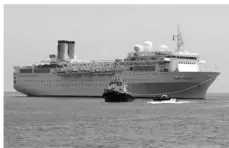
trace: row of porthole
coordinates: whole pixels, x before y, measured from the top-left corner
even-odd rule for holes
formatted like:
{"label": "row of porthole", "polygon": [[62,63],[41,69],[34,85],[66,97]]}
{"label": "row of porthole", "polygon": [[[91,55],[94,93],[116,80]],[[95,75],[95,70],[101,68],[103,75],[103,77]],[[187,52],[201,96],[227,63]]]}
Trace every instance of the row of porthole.
{"label": "row of porthole", "polygon": [[[126,69],[126,71],[131,71],[129,72],[134,71],[141,71],[139,70],[134,70]],[[141,70],[144,71],[150,71],[154,72],[155,70],[156,69],[152,69],[150,70]]]}
{"label": "row of porthole", "polygon": [[[106,84],[56,84],[56,86],[103,86]],[[44,86],[51,86],[51,84],[44,84]]]}
{"label": "row of porthole", "polygon": [[[77,84],[74,85],[74,84],[69,85],[71,84],[56,84],[56,86],[77,86]],[[44,86],[51,86],[51,84],[44,84]],[[85,86],[91,86],[94,84],[88,85],[90,84],[85,84]],[[133,81],[135,80],[133,80],[126,80],[126,82],[130,81],[128,82]],[[161,75],[156,73],[154,74],[151,75]],[[42,83],[44,81],[45,83],[45,80],[40,80]],[[33,81],[31,80],[23,80],[26,81]],[[132,75],[138,75],[137,73]],[[98,84],[99,86],[104,84]],[[97,86],[97,84],[94,85]],[[140,73],[139,75],[141,75],[142,76]],[[149,75],[151,74],[146,74]],[[51,81],[50,79],[49,82]],[[78,86],[80,85],[79,83]],[[82,83],[81,85],[83,85]],[[48,81],[48,80],[47,79],[47,81]],[[83,80],[82,79],[82,81],[83,81]]]}
{"label": "row of porthole", "polygon": [[[87,82],[92,81],[94,80],[70,80],[73,81],[79,81],[80,82],[85,81],[89,81]],[[35,80],[37,81],[46,82],[44,81],[48,82],[51,82],[53,80]],[[62,80],[55,80],[53,81],[59,82]]]}
{"label": "row of porthole", "polygon": [[[64,84],[56,84],[56,86],[61,86],[61,85],[64,85]],[[44,86],[48,86],[52,84],[44,84]],[[45,80],[40,80],[40,82],[45,82]],[[24,81],[33,81],[33,80],[24,80]],[[136,75],[138,76],[138,74],[133,74],[134,77]],[[65,84],[66,87],[68,85],[70,86],[70,84]],[[126,82],[131,81],[131,80],[126,80]],[[74,84],[71,85],[71,86],[74,86]],[[155,74],[155,75],[158,75],[158,74]],[[50,81],[48,81],[49,83]],[[91,84],[92,86],[93,84]],[[95,84],[97,86],[97,84]],[[146,74],[149,75],[149,74]],[[142,75],[139,75],[142,76]],[[75,85],[76,86],[76,84]],[[154,74],[153,75],[154,75]],[[19,80],[20,81],[20,80]],[[82,82],[82,81],[81,81]],[[82,85],[82,84],[81,85]],[[99,85],[99,84],[98,84]],[[101,85],[102,85],[102,84]]]}
{"label": "row of porthole", "polygon": [[178,62],[181,64],[195,64],[197,63],[185,62]]}
{"label": "row of porthole", "polygon": [[[132,73],[134,74],[129,74],[132,75],[140,76],[149,75],[161,75],[161,73],[155,73],[149,74],[151,73],[141,74],[142,73],[138,74]],[[127,72],[126,75],[128,75]]]}
{"label": "row of porthole", "polygon": [[[73,81],[81,81],[79,82],[86,81],[94,81],[92,80],[70,80]],[[45,80],[41,81],[43,80],[39,80],[42,82],[45,81],[49,82],[53,81],[51,80]],[[61,80],[52,80],[54,81],[58,82],[59,81],[60,83]]]}
{"label": "row of porthole", "polygon": [[[31,81],[44,82],[52,82],[52,80],[22,80],[25,81]],[[85,82],[83,81],[87,82],[85,81],[89,82],[91,81],[91,82],[94,80],[71,80],[73,81],[77,82],[75,81],[81,82]],[[62,80],[56,80],[56,82],[60,82]],[[55,81],[55,80],[54,79],[54,81]]]}

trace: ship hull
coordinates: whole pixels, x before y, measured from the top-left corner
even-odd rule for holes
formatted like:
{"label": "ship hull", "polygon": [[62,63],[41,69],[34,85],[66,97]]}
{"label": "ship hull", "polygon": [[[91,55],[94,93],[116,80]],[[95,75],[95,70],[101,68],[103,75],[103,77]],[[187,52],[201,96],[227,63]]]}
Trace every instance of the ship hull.
{"label": "ship hull", "polygon": [[204,99],[208,88],[211,84],[212,82],[207,83],[200,86],[196,86],[195,88],[196,83],[188,82],[180,82],[182,83],[174,82],[170,82],[168,83],[148,83],[136,84],[132,84],[128,85],[127,90],[130,92],[139,92],[136,94],[137,93],[132,94],[136,97],[147,98],[156,97],[156,96],[165,94],[169,96],[170,97],[179,99],[193,99],[191,98],[200,99]]}
{"label": "ship hull", "polygon": [[125,93],[121,93],[114,91],[110,91],[108,90],[104,92],[103,95],[102,95],[106,103],[107,102],[133,102],[131,101],[135,100],[135,98],[129,94]]}
{"label": "ship hull", "polygon": [[[164,81],[157,81],[153,83],[148,82],[142,83],[136,83],[128,84],[127,91],[131,93],[132,93],[132,95],[138,98],[154,98],[161,95],[166,95],[171,98],[184,99],[205,99],[206,94],[208,89],[215,80],[219,74],[218,72],[200,72],[196,73],[182,73],[179,75],[184,77],[183,78],[193,78],[195,79],[187,80],[183,80],[179,76],[177,80],[171,81],[168,80],[168,82]],[[174,76],[179,74],[177,72],[176,74],[171,77],[175,77],[177,76]],[[165,80],[168,76],[164,78]]]}
{"label": "ship hull", "polygon": [[[146,81],[140,80],[142,78],[140,76],[132,81],[130,79],[134,79],[129,76],[129,79],[126,84],[127,84],[127,91],[131,93],[134,97],[141,98],[151,98],[160,95],[164,94],[174,98],[181,99],[204,99],[207,91],[210,86],[214,81],[219,74],[218,72],[191,72],[193,73],[185,72],[173,72],[169,73],[165,73],[160,75],[154,76],[148,76]],[[25,94],[29,96],[44,97],[102,97],[104,89],[108,83],[112,78],[112,76],[105,76],[93,77],[83,76],[79,77],[75,76],[64,77],[51,75],[42,75],[44,76],[39,75],[31,77],[19,76],[18,74],[16,83],[14,87],[17,91]],[[185,79],[187,78],[193,78],[191,79]]]}

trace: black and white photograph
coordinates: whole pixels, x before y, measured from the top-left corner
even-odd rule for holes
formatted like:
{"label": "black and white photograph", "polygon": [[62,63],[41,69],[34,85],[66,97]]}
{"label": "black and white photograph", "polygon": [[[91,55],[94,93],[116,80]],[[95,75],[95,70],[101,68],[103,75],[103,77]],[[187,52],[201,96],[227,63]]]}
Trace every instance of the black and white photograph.
{"label": "black and white photograph", "polygon": [[3,106],[3,148],[9,148],[229,148],[229,36],[229,4],[223,4],[82,4],[3,4]]}

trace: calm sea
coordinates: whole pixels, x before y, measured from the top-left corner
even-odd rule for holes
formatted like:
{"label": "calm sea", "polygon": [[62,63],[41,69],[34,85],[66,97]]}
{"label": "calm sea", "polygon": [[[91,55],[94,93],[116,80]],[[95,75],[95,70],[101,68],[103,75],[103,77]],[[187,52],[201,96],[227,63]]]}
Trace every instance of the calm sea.
{"label": "calm sea", "polygon": [[102,98],[52,98],[30,97],[23,96],[18,93],[5,93],[4,100],[4,144],[5,148],[33,147],[40,148],[49,147],[55,148],[88,148],[92,147],[104,148],[114,148],[118,147],[123,148],[213,148],[229,148],[229,95],[221,94],[216,94],[208,95],[206,100],[180,100],[178,103],[172,102],[158,104],[145,99],[138,99],[133,102],[125,103],[105,103]]}

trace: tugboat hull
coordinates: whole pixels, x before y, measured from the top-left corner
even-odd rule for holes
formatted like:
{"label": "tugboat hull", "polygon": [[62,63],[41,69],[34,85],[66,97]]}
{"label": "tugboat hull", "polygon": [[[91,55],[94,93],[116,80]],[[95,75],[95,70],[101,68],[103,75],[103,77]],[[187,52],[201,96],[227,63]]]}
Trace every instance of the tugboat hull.
{"label": "tugboat hull", "polygon": [[157,96],[154,98],[152,99],[155,101],[167,101],[175,98],[171,98],[166,95],[161,95],[163,96]]}
{"label": "tugboat hull", "polygon": [[105,102],[133,102],[131,101],[135,100],[135,98],[129,94],[125,93],[121,93],[114,91],[107,91],[105,92],[104,92],[103,96],[105,100]]}
{"label": "tugboat hull", "polygon": [[172,99],[170,98],[163,98],[165,99],[159,98],[153,98],[154,101],[167,101]]}

